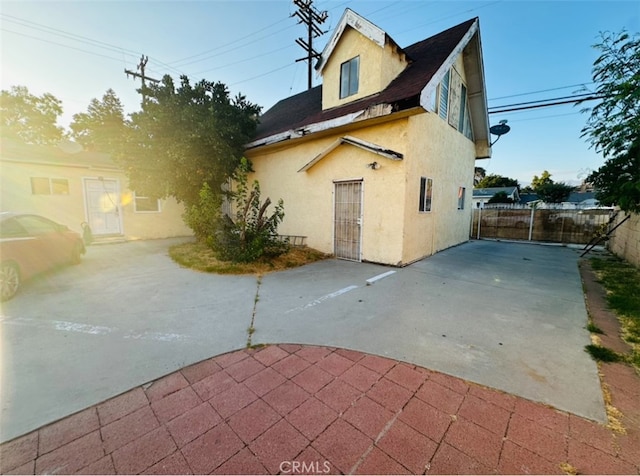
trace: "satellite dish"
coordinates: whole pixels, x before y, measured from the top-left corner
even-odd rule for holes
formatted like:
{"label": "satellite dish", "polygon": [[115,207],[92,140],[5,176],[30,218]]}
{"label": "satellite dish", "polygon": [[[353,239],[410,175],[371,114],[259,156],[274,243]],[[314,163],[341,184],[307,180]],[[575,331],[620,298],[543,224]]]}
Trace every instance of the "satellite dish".
{"label": "satellite dish", "polygon": [[495,141],[494,141],[490,144],[491,146],[497,142],[502,135],[507,134],[510,130],[510,126],[507,125],[507,120],[501,120],[498,124],[490,127],[490,133],[494,135],[498,136]]}

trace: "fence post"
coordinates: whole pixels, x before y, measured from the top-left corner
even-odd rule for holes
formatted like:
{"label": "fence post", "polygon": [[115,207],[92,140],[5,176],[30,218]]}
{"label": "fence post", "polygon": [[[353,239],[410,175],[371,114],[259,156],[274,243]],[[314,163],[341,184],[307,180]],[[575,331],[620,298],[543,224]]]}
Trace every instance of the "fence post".
{"label": "fence post", "polygon": [[478,211],[478,217],[477,234],[477,238],[479,241],[480,237],[481,219],[482,211],[482,207],[481,207],[477,209]]}
{"label": "fence post", "polygon": [[534,222],[535,206],[531,208],[531,213],[529,230],[528,241],[532,241],[532,235]]}

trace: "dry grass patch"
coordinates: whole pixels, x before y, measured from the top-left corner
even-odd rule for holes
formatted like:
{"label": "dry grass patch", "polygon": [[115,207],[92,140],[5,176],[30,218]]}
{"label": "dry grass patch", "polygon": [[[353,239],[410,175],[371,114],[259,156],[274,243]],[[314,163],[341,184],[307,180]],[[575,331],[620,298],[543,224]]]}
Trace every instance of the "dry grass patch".
{"label": "dry grass patch", "polygon": [[189,242],[169,247],[169,256],[179,264],[185,267],[204,272],[223,274],[252,274],[257,275],[294,268],[325,259],[331,256],[308,247],[291,247],[288,252],[276,258],[264,259],[251,263],[237,263],[218,260],[210,248],[199,242]]}

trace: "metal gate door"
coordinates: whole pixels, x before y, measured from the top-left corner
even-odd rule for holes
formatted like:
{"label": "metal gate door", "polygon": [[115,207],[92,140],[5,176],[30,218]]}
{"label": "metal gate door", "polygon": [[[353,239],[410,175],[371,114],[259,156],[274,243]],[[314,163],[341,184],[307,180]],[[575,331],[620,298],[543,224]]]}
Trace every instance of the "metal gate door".
{"label": "metal gate door", "polygon": [[334,253],[337,258],[356,261],[361,261],[361,241],[362,219],[362,194],[363,188],[361,179],[358,181],[352,181],[338,182],[334,183]]}

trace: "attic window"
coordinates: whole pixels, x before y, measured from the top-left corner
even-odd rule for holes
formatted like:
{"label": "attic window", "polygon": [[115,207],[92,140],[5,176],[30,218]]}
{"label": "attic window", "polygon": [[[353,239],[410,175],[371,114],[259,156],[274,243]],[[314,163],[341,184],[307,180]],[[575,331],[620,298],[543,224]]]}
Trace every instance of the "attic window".
{"label": "attic window", "polygon": [[341,67],[340,88],[340,99],[356,94],[358,92],[359,76],[359,56],[358,56],[346,62],[342,63]]}
{"label": "attic window", "polygon": [[439,88],[440,92],[439,105],[439,116],[446,120],[448,116],[449,94],[449,84],[450,74],[448,70],[443,78]]}

